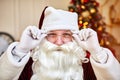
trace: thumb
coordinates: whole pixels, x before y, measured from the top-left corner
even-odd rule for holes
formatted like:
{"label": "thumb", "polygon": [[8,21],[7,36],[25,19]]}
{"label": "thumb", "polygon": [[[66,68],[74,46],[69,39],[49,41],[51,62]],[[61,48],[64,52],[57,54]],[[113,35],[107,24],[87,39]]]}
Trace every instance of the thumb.
{"label": "thumb", "polygon": [[80,39],[78,35],[77,34],[73,34],[73,36],[75,40],[81,48],[85,49],[86,51],[85,46],[85,42],[81,40]]}
{"label": "thumb", "polygon": [[41,40],[47,36],[47,34],[42,34],[40,40]]}
{"label": "thumb", "polygon": [[38,39],[40,43],[43,39],[44,38],[48,35],[46,34],[42,34],[40,35],[39,35]]}

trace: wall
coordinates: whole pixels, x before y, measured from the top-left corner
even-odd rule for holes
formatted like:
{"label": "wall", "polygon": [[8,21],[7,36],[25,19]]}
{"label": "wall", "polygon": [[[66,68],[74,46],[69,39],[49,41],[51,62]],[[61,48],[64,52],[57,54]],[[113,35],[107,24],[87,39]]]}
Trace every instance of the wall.
{"label": "wall", "polygon": [[56,8],[59,8],[67,10],[69,2],[69,0],[0,0],[0,31],[8,32],[9,33],[17,40],[19,40],[20,37],[22,32],[25,28],[26,27],[29,25],[34,25],[38,26],[38,24],[41,13],[45,6],[52,6]]}
{"label": "wall", "polygon": [[120,44],[120,32],[119,34],[120,28],[120,8],[119,10],[120,6],[120,0],[95,0],[99,2],[99,11],[101,14],[105,23],[107,24],[107,28],[106,26],[108,32],[112,34],[116,39],[119,44]]}

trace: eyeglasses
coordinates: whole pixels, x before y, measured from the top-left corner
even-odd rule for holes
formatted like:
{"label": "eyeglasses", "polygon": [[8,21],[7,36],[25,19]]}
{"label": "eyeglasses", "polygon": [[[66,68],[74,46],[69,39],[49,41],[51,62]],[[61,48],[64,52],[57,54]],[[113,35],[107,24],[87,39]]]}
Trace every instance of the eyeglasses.
{"label": "eyeglasses", "polygon": [[48,39],[46,40],[53,41],[57,40],[58,36],[59,37],[64,41],[71,41],[72,39],[72,33],[68,32],[63,33],[61,34],[57,34],[53,32],[49,32],[51,33],[48,33],[46,37]]}

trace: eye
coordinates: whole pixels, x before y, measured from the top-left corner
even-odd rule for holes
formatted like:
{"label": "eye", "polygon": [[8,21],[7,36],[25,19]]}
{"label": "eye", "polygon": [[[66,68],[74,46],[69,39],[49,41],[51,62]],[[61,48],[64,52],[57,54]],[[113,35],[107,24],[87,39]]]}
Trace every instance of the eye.
{"label": "eye", "polygon": [[72,37],[72,34],[70,33],[65,33],[62,35],[66,38]]}
{"label": "eye", "polygon": [[50,33],[46,35],[49,37],[54,37],[58,36],[54,33]]}

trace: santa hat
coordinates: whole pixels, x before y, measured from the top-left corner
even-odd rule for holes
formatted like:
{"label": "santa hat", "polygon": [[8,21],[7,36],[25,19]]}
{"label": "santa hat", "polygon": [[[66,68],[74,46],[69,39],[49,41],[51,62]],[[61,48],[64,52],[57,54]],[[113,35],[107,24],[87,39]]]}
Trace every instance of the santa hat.
{"label": "santa hat", "polygon": [[73,12],[66,11],[64,10],[56,9],[52,7],[45,7],[45,9],[44,9],[40,19],[39,25],[39,29],[40,27],[41,29],[46,31],[57,30],[68,30],[75,31],[78,30],[76,31],[80,30],[78,28],[78,17],[77,13]]}

